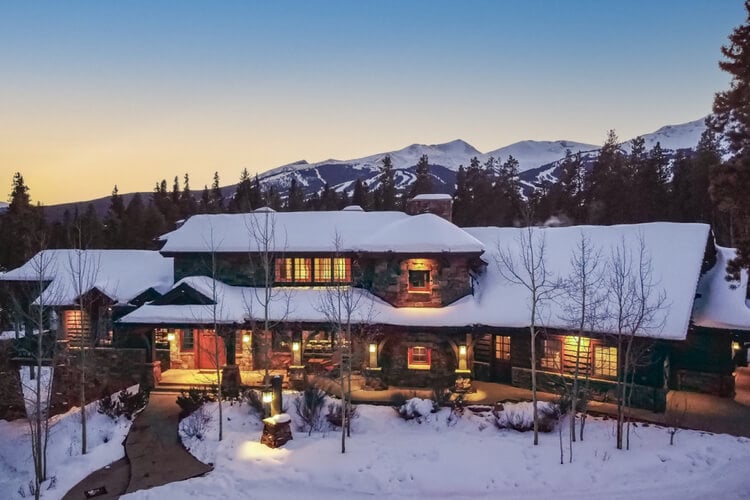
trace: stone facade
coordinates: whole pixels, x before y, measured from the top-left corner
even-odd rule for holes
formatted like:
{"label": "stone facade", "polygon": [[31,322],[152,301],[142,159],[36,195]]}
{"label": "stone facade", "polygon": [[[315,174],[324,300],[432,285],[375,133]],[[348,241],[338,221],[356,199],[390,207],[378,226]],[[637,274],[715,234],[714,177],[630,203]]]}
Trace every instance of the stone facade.
{"label": "stone facade", "polygon": [[[397,307],[442,307],[472,293],[470,270],[471,257],[463,255],[450,255],[445,257],[429,258],[398,258],[373,260],[366,264],[364,273],[365,285],[375,295]],[[416,291],[410,290],[409,277],[409,270],[429,272],[429,289]]]}
{"label": "stone facade", "polygon": [[[455,378],[455,371],[458,365],[454,346],[444,336],[428,333],[416,333],[414,334],[397,334],[389,335],[382,343],[379,356],[379,363],[382,368],[383,380],[387,385],[410,387],[429,387],[443,382],[446,386],[452,384]],[[429,349],[431,361],[429,369],[409,369],[408,354],[409,348],[414,346],[423,346]]]}
{"label": "stone facade", "polygon": [[431,213],[441,217],[452,222],[452,211],[453,199],[448,195],[433,195],[431,196],[424,196],[420,198],[412,198],[407,201],[406,212],[410,215],[415,215],[425,213]]}

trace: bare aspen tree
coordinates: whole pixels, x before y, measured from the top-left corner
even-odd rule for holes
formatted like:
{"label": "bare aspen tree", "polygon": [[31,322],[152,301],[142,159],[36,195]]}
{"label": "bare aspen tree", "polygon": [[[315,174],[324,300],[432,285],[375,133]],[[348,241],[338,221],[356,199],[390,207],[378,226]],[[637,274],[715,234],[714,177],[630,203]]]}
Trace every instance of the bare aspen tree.
{"label": "bare aspen tree", "polygon": [[660,318],[659,314],[666,306],[666,294],[654,280],[651,259],[645,247],[643,236],[639,235],[637,248],[635,253],[629,248],[624,239],[611,251],[608,274],[608,319],[616,336],[618,357],[622,362],[617,371],[617,423],[616,442],[618,450],[623,448],[625,412],[629,411],[632,394],[633,377],[631,373],[643,351],[634,346],[635,336],[646,336],[660,330],[663,326],[664,318]]}
{"label": "bare aspen tree", "polygon": [[[538,445],[537,372],[536,340],[538,331],[537,324],[542,309],[559,287],[559,283],[551,274],[546,265],[546,249],[544,229],[535,230],[530,224],[526,227],[519,229],[514,246],[510,247],[498,241],[497,246],[498,251],[496,261],[497,268],[504,279],[527,290],[529,294],[529,330],[531,346],[531,368],[534,445]],[[532,219],[527,216],[527,223]]]}
{"label": "bare aspen tree", "polygon": [[[336,336],[340,359],[339,379],[341,391],[342,432],[341,437],[341,453],[346,453],[346,438],[350,436],[351,407],[352,341],[353,330],[355,321],[360,326],[369,323],[372,316],[372,302],[364,300],[362,292],[350,284],[332,283],[321,296],[317,308],[326,318]],[[337,231],[332,238],[335,250],[334,258],[342,256],[343,240]]]}
{"label": "bare aspen tree", "polygon": [[87,368],[86,349],[91,346],[92,323],[88,322],[88,332],[84,331],[84,320],[92,305],[86,296],[97,281],[100,267],[100,258],[94,256],[85,250],[82,231],[79,223],[75,228],[75,249],[72,255],[68,255],[68,266],[74,298],[77,302],[80,319],[79,343],[78,341],[80,378],[79,397],[81,432],[81,454],[87,454],[86,395],[86,372]]}
{"label": "bare aspen tree", "polygon": [[[590,349],[588,341],[585,346],[586,352],[582,352],[582,345],[585,331],[593,331],[600,320],[605,298],[603,291],[603,271],[604,265],[600,249],[594,248],[589,238],[581,231],[578,242],[570,259],[570,273],[562,283],[562,289],[565,293],[562,308],[562,318],[576,333],[576,352],[574,365],[570,404],[571,412],[569,435],[569,461],[572,462],[573,456],[572,444],[576,439],[576,416],[578,409],[578,403],[581,392],[580,383],[581,367],[580,359],[582,355],[590,359]],[[585,376],[588,381],[590,368],[587,362]],[[583,420],[581,430],[581,440],[583,433]]]}
{"label": "bare aspen tree", "polygon": [[[244,297],[245,306],[252,323],[255,324],[256,318],[255,303],[261,308],[260,318],[262,322],[262,336],[258,340],[257,332],[253,330],[253,339],[262,358],[262,362],[265,378],[269,376],[271,341],[271,331],[284,322],[290,311],[291,294],[289,290],[283,287],[274,287],[275,281],[275,267],[277,259],[283,258],[287,237],[286,233],[277,235],[277,224],[275,212],[266,207],[245,216],[245,224],[249,240],[249,246],[248,251],[251,268],[258,266],[261,274],[261,285],[253,288],[253,297]],[[271,309],[276,305],[273,316]]]}

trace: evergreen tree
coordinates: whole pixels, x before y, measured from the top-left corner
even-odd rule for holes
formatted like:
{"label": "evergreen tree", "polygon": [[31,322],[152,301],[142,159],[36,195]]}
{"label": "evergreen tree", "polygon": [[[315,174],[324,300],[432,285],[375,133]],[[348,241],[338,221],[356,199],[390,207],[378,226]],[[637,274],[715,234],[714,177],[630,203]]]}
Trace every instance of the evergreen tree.
{"label": "evergreen tree", "polygon": [[204,188],[202,192],[201,197],[198,208],[198,213],[204,214],[206,213],[210,213],[211,209],[211,199],[209,190],[207,185],[204,185]]}
{"label": "evergreen tree", "polygon": [[253,188],[251,179],[246,168],[241,172],[240,181],[237,186],[235,193],[229,203],[228,210],[232,212],[246,213],[251,211],[255,207],[250,203],[253,196],[252,190]]}
{"label": "evergreen tree", "polygon": [[[370,207],[369,190],[368,192],[367,186],[359,177],[355,182],[352,197],[351,204],[360,206],[363,210],[368,210]],[[345,192],[341,194],[345,194]]]}
{"label": "evergreen tree", "polygon": [[427,155],[422,155],[419,160],[416,166],[416,178],[409,191],[409,199],[421,194],[430,194],[434,192],[432,177],[430,173],[429,160]]}
{"label": "evergreen tree", "polygon": [[586,176],[585,197],[585,204],[587,208],[587,222],[594,224],[610,224],[627,222],[630,201],[629,196],[631,184],[625,157],[620,148],[619,140],[614,130],[610,130],[605,141],[593,166]]}
{"label": "evergreen tree", "polygon": [[125,212],[125,218],[123,223],[124,231],[124,248],[146,248],[147,244],[150,240],[150,235],[145,234],[144,230],[145,220],[145,210],[141,195],[136,192],[129,202]]}
{"label": "evergreen tree", "polygon": [[326,183],[321,193],[320,198],[320,210],[329,211],[338,210],[338,204],[339,200],[336,192],[330,188],[330,186]]}
{"label": "evergreen tree", "polygon": [[750,269],[750,204],[747,200],[747,194],[750,190],[750,0],[745,0],[745,7],[747,14],[746,21],[729,35],[729,44],[721,49],[724,59],[718,63],[720,68],[730,74],[732,78],[730,88],[715,95],[713,106],[713,114],[707,121],[707,125],[717,134],[722,134],[727,138],[731,159],[713,171],[711,177],[711,196],[718,208],[728,216],[728,238],[722,243],[737,247],[737,257],[730,262],[727,271],[728,279],[739,280],[741,269]]}
{"label": "evergreen tree", "polygon": [[173,185],[171,195],[171,203],[173,208],[173,212],[179,214],[179,210],[181,195],[180,191],[179,178],[178,176],[174,176]]}
{"label": "evergreen tree", "polygon": [[470,200],[470,195],[468,191],[467,178],[466,170],[464,169],[463,165],[460,165],[456,176],[456,189],[453,195],[452,218],[453,222],[459,226],[467,226],[471,225],[469,204]]}
{"label": "evergreen tree", "polygon": [[123,227],[125,211],[124,203],[119,194],[116,184],[113,189],[107,214],[104,223],[104,229],[105,243],[107,248],[123,248],[124,244]]}
{"label": "evergreen tree", "polygon": [[219,173],[215,172],[211,189],[210,194],[210,211],[213,213],[220,213],[224,211],[224,201],[220,186]]}
{"label": "evergreen tree", "polygon": [[86,210],[81,217],[81,223],[82,235],[87,244],[87,248],[104,248],[105,244],[104,240],[103,227],[102,223],[100,220],[95,207],[91,202],[86,206]]}
{"label": "evergreen tree", "polygon": [[384,211],[395,210],[397,203],[397,194],[395,182],[395,175],[390,155],[386,155],[383,159],[378,178],[378,186],[375,193],[374,200],[374,209]]}
{"label": "evergreen tree", "polygon": [[181,195],[179,204],[180,208],[180,216],[182,219],[186,219],[197,212],[197,203],[190,189],[188,173],[185,173],[183,180],[183,189]]}
{"label": "evergreen tree", "polygon": [[276,211],[281,211],[283,206],[280,196],[276,189],[274,185],[270,185],[263,197],[266,206]]}
{"label": "evergreen tree", "polygon": [[167,224],[161,211],[157,208],[153,202],[150,202],[146,208],[143,217],[143,228],[142,230],[143,236],[141,240],[142,248],[153,248],[156,238],[167,231]]}
{"label": "evergreen tree", "polygon": [[298,185],[296,177],[292,177],[288,193],[286,207],[287,211],[302,211],[304,208],[304,195],[301,188]]}

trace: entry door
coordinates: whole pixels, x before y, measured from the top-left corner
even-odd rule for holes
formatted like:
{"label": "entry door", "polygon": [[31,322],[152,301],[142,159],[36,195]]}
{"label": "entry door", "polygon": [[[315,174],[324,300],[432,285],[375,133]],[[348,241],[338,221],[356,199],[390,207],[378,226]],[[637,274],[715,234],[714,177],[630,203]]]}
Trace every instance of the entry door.
{"label": "entry door", "polygon": [[212,330],[200,330],[198,333],[198,368],[203,369],[213,369],[217,368],[216,346],[218,340],[218,367],[220,368],[226,365],[226,349],[224,340],[221,336],[217,336]]}
{"label": "entry door", "polygon": [[511,340],[510,336],[493,335],[493,352],[492,377],[493,381],[502,382],[510,382],[512,377],[510,354],[510,344]]}

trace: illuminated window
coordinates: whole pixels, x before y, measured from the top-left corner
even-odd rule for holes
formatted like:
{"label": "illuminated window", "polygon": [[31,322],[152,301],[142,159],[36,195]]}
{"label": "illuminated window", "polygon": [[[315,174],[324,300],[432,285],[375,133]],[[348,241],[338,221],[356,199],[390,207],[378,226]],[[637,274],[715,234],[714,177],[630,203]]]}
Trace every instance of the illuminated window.
{"label": "illuminated window", "polygon": [[408,277],[409,291],[429,291],[430,287],[430,274],[429,270],[408,270]]}
{"label": "illuminated window", "polygon": [[557,339],[544,339],[542,356],[540,362],[542,368],[550,370],[560,371],[562,367],[562,342]]}
{"label": "illuminated window", "polygon": [[347,283],[351,282],[351,259],[347,258],[340,258],[336,257],[338,258],[333,258],[333,281],[339,283]]}
{"label": "illuminated window", "polygon": [[617,347],[602,346],[598,345],[593,348],[594,354],[594,376],[603,377],[617,377]]}
{"label": "illuminated window", "polygon": [[296,258],[277,258],[275,266],[275,282],[280,283],[316,283],[320,284],[341,283],[351,283],[351,258],[335,258],[327,257],[305,258],[298,257]]}
{"label": "illuminated window", "polygon": [[314,282],[330,282],[332,277],[331,260],[330,258],[314,258]]}
{"label": "illuminated window", "polygon": [[311,259],[307,258],[294,258],[294,282],[310,282],[312,277],[311,270]]}
{"label": "illuminated window", "polygon": [[414,369],[429,370],[431,365],[431,349],[425,346],[413,346],[408,348],[408,369]]}
{"label": "illuminated window", "polygon": [[183,329],[181,337],[180,350],[183,351],[194,351],[194,329]]}
{"label": "illuminated window", "polygon": [[510,336],[495,336],[495,358],[499,360],[510,360]]}

